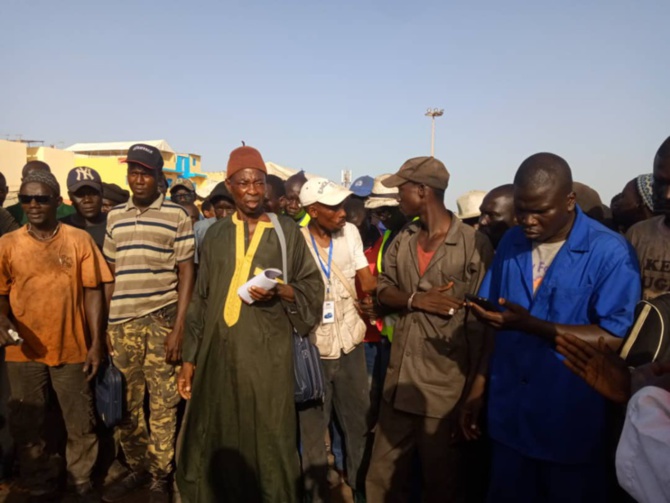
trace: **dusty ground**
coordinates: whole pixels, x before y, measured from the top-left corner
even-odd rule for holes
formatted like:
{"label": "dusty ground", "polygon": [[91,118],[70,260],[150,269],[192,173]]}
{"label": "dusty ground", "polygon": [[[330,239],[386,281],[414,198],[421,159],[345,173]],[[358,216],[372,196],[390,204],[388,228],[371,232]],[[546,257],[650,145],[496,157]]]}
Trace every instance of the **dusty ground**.
{"label": "dusty ground", "polygon": [[[332,499],[333,503],[353,503],[353,498],[351,490],[341,479],[338,482],[338,475],[334,471],[330,480],[335,480],[331,490]],[[11,491],[9,484],[0,484],[0,503],[23,503],[27,497],[15,491]],[[123,500],[123,503],[147,503],[149,495],[147,490],[143,490]],[[64,503],[70,503],[66,497],[61,500]]]}

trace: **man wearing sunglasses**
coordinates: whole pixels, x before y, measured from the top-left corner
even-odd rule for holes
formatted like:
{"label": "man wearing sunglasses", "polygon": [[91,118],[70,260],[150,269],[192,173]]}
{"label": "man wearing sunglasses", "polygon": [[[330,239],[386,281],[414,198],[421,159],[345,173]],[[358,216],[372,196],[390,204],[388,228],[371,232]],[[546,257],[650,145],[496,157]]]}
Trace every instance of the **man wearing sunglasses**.
{"label": "man wearing sunglasses", "polygon": [[[22,168],[22,183],[28,175],[34,172],[39,171],[51,173],[51,169],[47,163],[40,161],[30,161]],[[20,202],[6,208],[19,225],[25,225],[28,221],[27,216]],[[75,213],[75,209],[71,206],[63,203],[61,199],[61,201],[57,208],[56,218],[59,220],[71,214]]]}
{"label": "man wearing sunglasses", "polygon": [[58,477],[59,468],[47,451],[45,419],[50,391],[54,391],[58,399],[68,437],[66,453],[68,478],[81,501],[99,501],[99,496],[94,493],[90,478],[98,454],[98,440],[95,433],[93,402],[89,381],[96,375],[103,353],[103,283],[112,281],[112,277],[102,255],[89,235],[81,230],[60,223],[56,217],[61,198],[58,183],[52,173],[38,169],[24,177],[19,194],[19,201],[28,220],[27,225],[0,238],[0,346],[5,346],[5,357],[10,389],[10,427],[17,449],[21,484],[35,497],[52,495],[59,484]]}

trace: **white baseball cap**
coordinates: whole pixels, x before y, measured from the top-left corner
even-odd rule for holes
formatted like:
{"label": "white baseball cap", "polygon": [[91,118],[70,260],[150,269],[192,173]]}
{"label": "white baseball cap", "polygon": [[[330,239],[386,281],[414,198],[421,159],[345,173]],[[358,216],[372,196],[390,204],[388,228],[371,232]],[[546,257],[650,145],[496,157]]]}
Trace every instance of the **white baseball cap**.
{"label": "white baseball cap", "polygon": [[301,204],[304,208],[318,202],[327,206],[335,206],[341,203],[352,194],[352,192],[337,184],[324,178],[314,178],[307,181],[302,187],[299,196]]}

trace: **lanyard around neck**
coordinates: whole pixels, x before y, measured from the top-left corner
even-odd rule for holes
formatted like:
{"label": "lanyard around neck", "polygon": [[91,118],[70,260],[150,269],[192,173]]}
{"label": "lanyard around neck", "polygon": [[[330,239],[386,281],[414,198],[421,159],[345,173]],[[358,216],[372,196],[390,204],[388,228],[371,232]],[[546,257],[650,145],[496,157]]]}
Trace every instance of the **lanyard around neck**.
{"label": "lanyard around neck", "polygon": [[327,279],[330,281],[332,260],[333,250],[333,240],[331,236],[329,248],[328,263],[327,268],[326,267],[321,259],[321,258],[314,236],[310,233],[311,240],[319,263],[322,270]]}

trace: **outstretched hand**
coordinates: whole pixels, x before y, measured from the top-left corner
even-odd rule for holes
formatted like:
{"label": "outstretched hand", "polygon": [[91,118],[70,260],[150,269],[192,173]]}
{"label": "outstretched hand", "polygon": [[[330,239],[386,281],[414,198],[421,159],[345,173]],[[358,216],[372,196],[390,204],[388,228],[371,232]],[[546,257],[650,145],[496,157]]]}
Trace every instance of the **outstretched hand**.
{"label": "outstretched hand", "polygon": [[473,314],[482,322],[498,330],[508,330],[513,329],[523,330],[527,321],[531,318],[530,312],[524,308],[501,297],[497,302],[506,309],[499,311],[488,311],[472,301],[467,303],[471,309]]}
{"label": "outstretched hand", "polygon": [[571,334],[563,334],[556,337],[556,350],[565,357],[564,364],[572,371],[603,396],[617,403],[625,404],[631,395],[631,374],[624,360],[608,347],[603,337],[599,338],[597,347]]}

